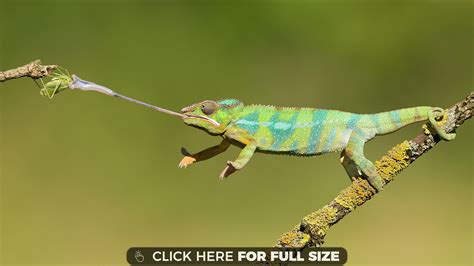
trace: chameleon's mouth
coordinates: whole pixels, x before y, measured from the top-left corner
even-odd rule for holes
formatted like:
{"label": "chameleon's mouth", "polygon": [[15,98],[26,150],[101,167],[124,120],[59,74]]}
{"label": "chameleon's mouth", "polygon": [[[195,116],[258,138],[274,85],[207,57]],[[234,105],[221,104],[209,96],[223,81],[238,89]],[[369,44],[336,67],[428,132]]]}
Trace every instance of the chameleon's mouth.
{"label": "chameleon's mouth", "polygon": [[205,116],[199,115],[188,114],[184,114],[183,120],[194,118],[201,119],[209,122],[216,126],[220,126],[220,123],[211,118]]}

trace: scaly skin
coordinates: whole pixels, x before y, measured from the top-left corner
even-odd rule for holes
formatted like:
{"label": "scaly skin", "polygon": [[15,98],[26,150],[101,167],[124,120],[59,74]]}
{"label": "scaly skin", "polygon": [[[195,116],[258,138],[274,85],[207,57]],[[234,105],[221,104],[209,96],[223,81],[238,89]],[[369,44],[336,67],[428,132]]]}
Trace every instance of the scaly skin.
{"label": "scaly skin", "polygon": [[405,126],[416,122],[428,120],[442,139],[453,140],[456,134],[444,132],[436,119],[441,119],[444,115],[444,109],[433,107],[419,107],[409,108],[375,114],[356,114],[334,110],[329,110],[310,108],[294,108],[257,105],[244,106],[240,101],[232,99],[216,101],[207,100],[184,108],[181,110],[186,116],[183,121],[188,125],[202,129],[212,135],[222,136],[223,140],[220,144],[191,155],[183,148],[182,152],[185,156],[180,163],[179,167],[186,167],[193,163],[208,159],[225,151],[232,144],[243,147],[236,161],[227,161],[227,166],[220,175],[220,179],[227,177],[247,164],[255,152],[297,155],[306,156],[314,156],[326,153],[341,151],[341,162],[350,178],[364,175],[373,187],[379,191],[383,189],[383,181],[376,171],[374,164],[365,157],[363,152],[364,144],[377,135],[389,134]]}

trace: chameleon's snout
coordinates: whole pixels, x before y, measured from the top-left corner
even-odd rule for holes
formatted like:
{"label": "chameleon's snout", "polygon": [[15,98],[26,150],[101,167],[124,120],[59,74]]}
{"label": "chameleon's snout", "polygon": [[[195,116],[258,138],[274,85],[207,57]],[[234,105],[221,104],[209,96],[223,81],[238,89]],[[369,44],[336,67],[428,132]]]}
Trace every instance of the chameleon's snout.
{"label": "chameleon's snout", "polygon": [[181,109],[181,113],[185,113],[190,112],[193,110],[193,106],[189,106],[185,107]]}

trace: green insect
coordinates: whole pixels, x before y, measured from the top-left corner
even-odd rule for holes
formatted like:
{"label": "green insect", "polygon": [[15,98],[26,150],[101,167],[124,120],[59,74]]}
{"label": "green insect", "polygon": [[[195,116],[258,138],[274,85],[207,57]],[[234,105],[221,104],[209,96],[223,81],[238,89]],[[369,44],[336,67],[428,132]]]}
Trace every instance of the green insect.
{"label": "green insect", "polygon": [[69,88],[69,86],[72,82],[72,78],[69,72],[65,69],[62,70],[58,67],[54,72],[50,74],[51,79],[45,83],[42,78],[39,79],[41,83],[40,85],[35,79],[35,83],[36,83],[40,89],[40,94],[43,96],[47,96],[51,100],[56,94],[61,92]]}

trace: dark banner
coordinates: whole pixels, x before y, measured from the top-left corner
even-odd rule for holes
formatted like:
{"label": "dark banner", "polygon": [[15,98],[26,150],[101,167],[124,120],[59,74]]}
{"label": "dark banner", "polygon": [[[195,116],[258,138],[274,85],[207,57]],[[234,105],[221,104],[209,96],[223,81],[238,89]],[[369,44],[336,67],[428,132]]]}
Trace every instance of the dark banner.
{"label": "dark banner", "polygon": [[228,263],[237,264],[247,264],[274,263],[295,264],[299,263],[312,264],[324,264],[341,265],[347,262],[347,251],[343,248],[332,248],[328,247],[320,248],[307,248],[301,251],[294,249],[264,248],[171,248],[149,247],[132,247],[127,252],[127,262],[133,265],[160,264],[224,264]]}

